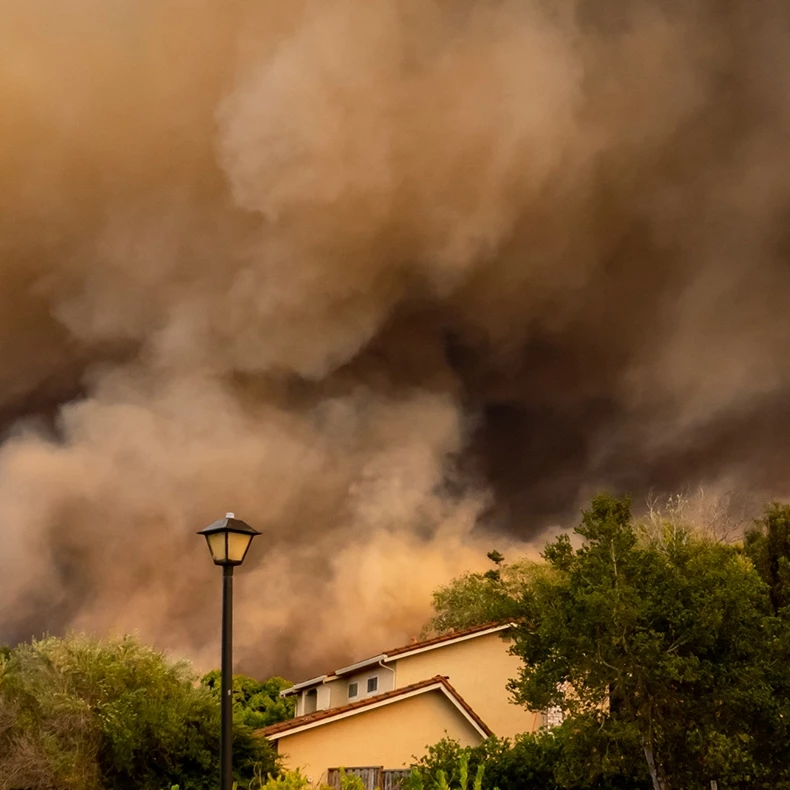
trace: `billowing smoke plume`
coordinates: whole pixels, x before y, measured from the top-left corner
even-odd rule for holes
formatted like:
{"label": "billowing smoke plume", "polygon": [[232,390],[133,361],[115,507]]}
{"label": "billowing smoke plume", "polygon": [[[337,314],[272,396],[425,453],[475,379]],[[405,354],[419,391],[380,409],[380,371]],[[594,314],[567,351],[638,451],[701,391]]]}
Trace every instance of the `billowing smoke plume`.
{"label": "billowing smoke plume", "polygon": [[783,0],[746,3],[723,0],[293,0],[0,0],[0,371],[0,408],[7,435],[0,451],[0,511],[2,518],[0,640],[15,640],[47,629],[132,630],[210,665],[216,657],[218,579],[194,531],[232,509],[263,532],[237,582],[237,650],[243,670],[300,673],[402,640],[420,628],[432,587],[472,565],[490,548],[524,551],[549,526],[567,521],[594,489],[670,491],[689,483],[779,497],[787,492],[790,370],[790,6]]}

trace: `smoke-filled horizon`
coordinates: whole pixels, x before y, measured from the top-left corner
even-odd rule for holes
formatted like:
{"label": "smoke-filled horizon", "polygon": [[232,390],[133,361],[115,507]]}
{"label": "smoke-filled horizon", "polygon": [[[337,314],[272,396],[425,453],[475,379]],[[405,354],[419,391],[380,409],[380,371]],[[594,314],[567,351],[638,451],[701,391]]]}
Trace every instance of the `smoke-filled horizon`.
{"label": "smoke-filled horizon", "polygon": [[0,0],[0,371],[0,510],[2,517],[0,643],[63,630],[129,631],[211,667],[218,655],[219,578],[194,532],[231,509],[262,532],[236,582],[236,653],[241,670],[296,676],[407,640],[427,619],[431,589],[483,561],[487,549],[530,553],[552,527],[570,525],[591,493],[603,488],[635,495],[697,486],[767,498],[787,496],[790,411],[790,5],[779,0],[748,4],[718,0],[292,0],[286,4],[248,0]]}

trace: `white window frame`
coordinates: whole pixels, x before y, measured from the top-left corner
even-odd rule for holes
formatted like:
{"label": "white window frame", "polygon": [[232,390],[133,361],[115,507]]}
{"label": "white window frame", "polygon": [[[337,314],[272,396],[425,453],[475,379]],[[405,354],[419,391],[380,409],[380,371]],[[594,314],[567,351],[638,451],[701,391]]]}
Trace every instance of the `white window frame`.
{"label": "white window frame", "polygon": [[[364,700],[378,695],[383,693],[381,686],[382,684],[382,673],[376,672],[356,675],[349,679],[347,686],[347,698],[349,702]],[[376,689],[372,691],[368,691],[368,683],[374,680],[376,684]],[[356,695],[351,696],[351,687],[357,685]]]}

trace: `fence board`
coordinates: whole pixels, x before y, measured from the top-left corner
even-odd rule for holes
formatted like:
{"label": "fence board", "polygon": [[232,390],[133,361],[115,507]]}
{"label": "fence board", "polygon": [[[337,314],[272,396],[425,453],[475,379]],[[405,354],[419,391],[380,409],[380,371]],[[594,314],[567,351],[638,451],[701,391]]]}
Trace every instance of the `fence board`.
{"label": "fence board", "polygon": [[383,773],[383,779],[382,790],[399,790],[402,780],[408,776],[410,772],[409,770],[385,770]]}
{"label": "fence board", "polygon": [[[346,775],[352,775],[363,779],[365,790],[379,790],[382,786],[382,775],[383,769],[380,767],[358,767],[344,768]],[[329,768],[327,778],[327,784],[335,790],[339,790],[340,786],[340,768]]]}

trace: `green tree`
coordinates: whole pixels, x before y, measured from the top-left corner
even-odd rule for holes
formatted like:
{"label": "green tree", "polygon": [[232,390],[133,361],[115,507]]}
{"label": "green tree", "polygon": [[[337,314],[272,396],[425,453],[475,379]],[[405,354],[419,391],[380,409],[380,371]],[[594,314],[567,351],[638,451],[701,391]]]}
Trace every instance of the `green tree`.
{"label": "green tree", "polygon": [[[0,659],[0,790],[157,790],[177,784],[184,790],[210,790],[218,781],[219,706],[214,694],[198,685],[196,677],[185,662],[171,662],[161,653],[130,637],[101,641],[77,634],[61,639],[53,637],[20,645]],[[257,772],[274,773],[277,769],[276,758],[268,742],[254,737],[249,729],[238,725],[234,733],[234,763],[240,788],[245,788]]]}
{"label": "green tree", "polygon": [[461,630],[491,622],[501,622],[518,616],[521,592],[531,579],[536,567],[534,562],[523,559],[508,565],[503,555],[494,550],[487,555],[496,567],[483,573],[466,573],[433,592],[433,608],[435,613],[425,630],[424,635],[431,633],[442,635],[454,630]]}
{"label": "green tree", "polygon": [[[234,718],[237,722],[254,730],[293,718],[295,706],[295,697],[281,697],[280,692],[292,686],[291,682],[276,676],[261,682],[244,675],[234,675],[232,684],[234,707]],[[221,674],[219,670],[213,670],[202,677],[201,684],[210,690],[218,699],[221,691]]]}
{"label": "green tree", "polygon": [[573,721],[583,717],[614,729],[621,743],[639,743],[654,789],[708,788],[711,779],[731,787],[760,787],[762,783],[788,781],[787,766],[776,764],[760,749],[761,737],[784,735],[778,730],[771,667],[781,652],[776,620],[771,615],[764,584],[749,561],[734,547],[699,539],[690,530],[673,527],[671,538],[651,542],[634,527],[628,501],[599,495],[575,532],[584,543],[576,549],[566,535],[545,546],[545,565],[523,592],[513,651],[524,659],[520,677],[511,684],[518,699],[536,710],[559,705]]}

